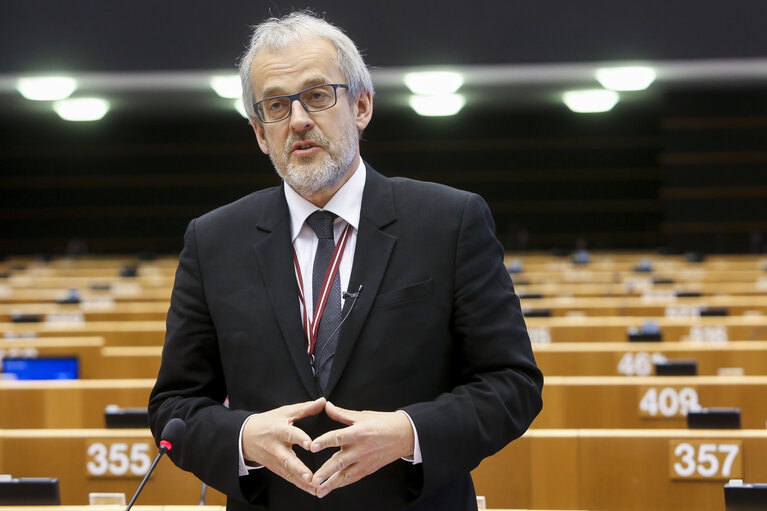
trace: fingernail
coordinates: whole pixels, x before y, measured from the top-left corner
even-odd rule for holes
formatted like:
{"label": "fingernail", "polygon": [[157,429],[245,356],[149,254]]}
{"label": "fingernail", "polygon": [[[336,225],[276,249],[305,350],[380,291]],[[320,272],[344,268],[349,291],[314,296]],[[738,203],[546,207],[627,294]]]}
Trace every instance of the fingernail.
{"label": "fingernail", "polygon": [[315,443],[311,444],[311,450],[312,452],[316,452],[319,451],[319,445],[320,444]]}
{"label": "fingernail", "polygon": [[308,483],[311,479],[311,477],[310,475],[305,473],[305,474],[302,475],[302,479],[306,482]]}
{"label": "fingernail", "polygon": [[318,486],[321,485],[324,480],[322,477],[318,477],[316,481],[316,485]]}
{"label": "fingernail", "polygon": [[305,450],[309,450],[310,448],[310,441],[306,441],[304,442],[303,442],[302,446]]}

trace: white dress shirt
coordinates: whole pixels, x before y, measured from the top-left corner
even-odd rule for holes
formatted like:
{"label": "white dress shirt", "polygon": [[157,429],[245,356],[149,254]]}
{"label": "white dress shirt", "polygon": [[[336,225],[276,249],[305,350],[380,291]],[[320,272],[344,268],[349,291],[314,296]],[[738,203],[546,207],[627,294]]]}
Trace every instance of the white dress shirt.
{"label": "white dress shirt", "polygon": [[[341,290],[352,292],[357,290],[348,290],[356,246],[363,192],[366,179],[366,171],[364,163],[360,158],[359,166],[343,186],[339,189],[322,209],[334,213],[337,217],[334,222],[334,238],[336,243],[348,224],[350,228],[345,249],[339,267]],[[285,183],[284,191],[290,215],[292,242],[299,264],[308,316],[311,318],[313,313],[312,278],[314,257],[318,244],[318,239],[311,228],[305,221],[314,212],[321,209],[303,197]],[[414,423],[407,413],[401,410],[409,418],[414,434],[414,456],[405,459],[415,464],[422,462],[418,436]],[[239,476],[247,475],[248,471],[263,467],[246,465],[242,451],[242,434],[245,425],[252,415],[243,424],[240,434]],[[298,300],[301,314],[303,318],[303,304]],[[342,297],[342,308],[345,301]]]}

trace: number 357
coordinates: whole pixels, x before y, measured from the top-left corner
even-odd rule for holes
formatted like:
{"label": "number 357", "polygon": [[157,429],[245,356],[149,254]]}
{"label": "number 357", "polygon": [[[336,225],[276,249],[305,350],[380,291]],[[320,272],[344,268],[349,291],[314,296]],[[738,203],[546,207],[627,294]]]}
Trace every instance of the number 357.
{"label": "number 357", "polygon": [[741,447],[740,442],[715,443],[695,441],[671,441],[673,456],[670,461],[671,465],[671,479],[727,479],[732,477],[739,478],[742,472]]}

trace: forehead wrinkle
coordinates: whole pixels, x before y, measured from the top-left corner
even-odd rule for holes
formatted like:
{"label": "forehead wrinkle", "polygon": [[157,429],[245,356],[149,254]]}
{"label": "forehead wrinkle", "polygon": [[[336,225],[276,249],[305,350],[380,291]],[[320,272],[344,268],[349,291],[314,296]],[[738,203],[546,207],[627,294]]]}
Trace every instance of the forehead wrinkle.
{"label": "forehead wrinkle", "polygon": [[317,76],[305,79],[303,81],[301,85],[299,85],[298,89],[292,92],[286,92],[281,86],[271,86],[267,87],[262,91],[262,95],[266,98],[281,95],[286,95],[298,92],[317,85],[332,83],[329,79],[323,75],[317,75]]}
{"label": "forehead wrinkle", "polygon": [[343,81],[343,76],[340,70],[337,58],[337,50],[328,42],[320,38],[312,38],[288,46],[279,50],[264,48],[255,56],[251,69],[251,80],[256,95],[261,89],[261,98],[276,95],[280,95],[297,92],[313,85],[324,83],[333,83],[339,79],[330,78],[337,75]]}

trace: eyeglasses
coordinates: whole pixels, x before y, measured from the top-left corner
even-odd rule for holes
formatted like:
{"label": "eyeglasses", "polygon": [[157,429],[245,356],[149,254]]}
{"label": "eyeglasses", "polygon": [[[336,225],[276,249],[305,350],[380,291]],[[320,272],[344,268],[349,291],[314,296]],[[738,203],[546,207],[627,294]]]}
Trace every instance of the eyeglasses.
{"label": "eyeglasses", "polygon": [[293,101],[298,100],[307,112],[317,112],[331,108],[337,104],[337,89],[340,87],[348,90],[348,84],[323,84],[308,88],[291,95],[283,95],[266,98],[254,104],[254,108],[263,123],[272,123],[281,121],[289,117],[291,113]]}

